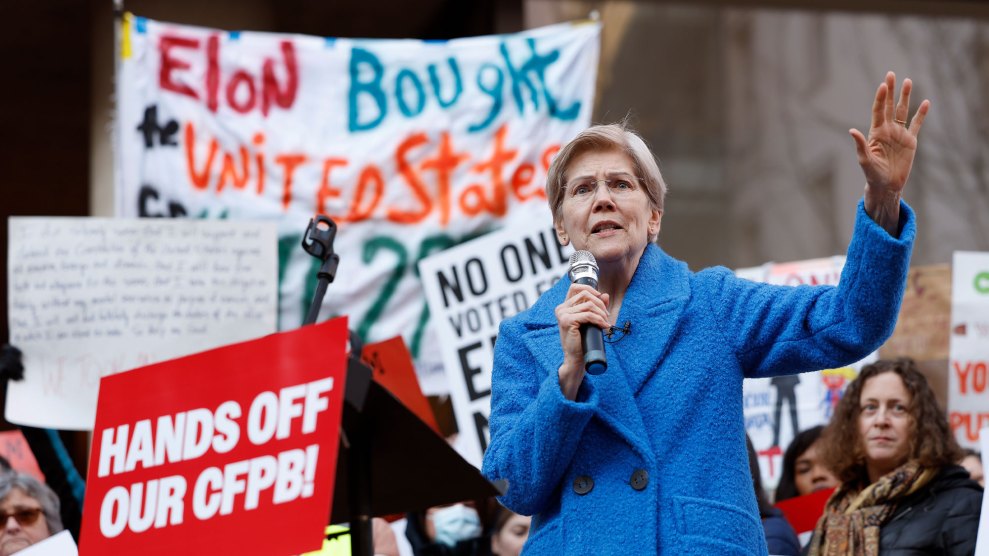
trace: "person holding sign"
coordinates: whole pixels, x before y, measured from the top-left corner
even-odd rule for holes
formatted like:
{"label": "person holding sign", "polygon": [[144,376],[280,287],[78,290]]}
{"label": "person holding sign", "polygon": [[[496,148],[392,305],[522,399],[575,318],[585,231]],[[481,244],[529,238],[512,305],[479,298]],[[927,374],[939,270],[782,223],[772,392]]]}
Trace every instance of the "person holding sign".
{"label": "person holding sign", "polygon": [[8,472],[0,476],[0,556],[9,556],[45,539],[62,530],[58,498],[52,490],[31,476],[15,472]]}
{"label": "person holding sign", "polygon": [[[915,156],[918,134],[931,104],[925,100],[909,121],[910,80],[904,82],[898,102],[894,102],[895,78],[891,71],[875,93],[869,137],[851,130],[867,185],[859,206],[842,278],[838,285],[798,288],[752,283],[721,267],[694,273],[653,244],[660,230],[666,188],[654,157],[640,137],[622,125],[593,126],[560,150],[548,173],[546,190],[560,242],[591,253],[600,269],[596,288],[562,279],[525,312],[503,322],[496,342],[492,385],[491,438],[482,470],[489,479],[508,481],[501,503],[518,513],[533,516],[526,554],[604,554],[622,545],[637,554],[767,554],[767,550],[748,467],[742,404],[742,379],[845,366],[873,351],[891,334],[904,289],[916,227],[912,210],[900,200]],[[612,332],[604,345],[608,369],[595,375],[585,373],[581,328],[591,326]]]}
{"label": "person holding sign", "polygon": [[825,434],[823,451],[828,465],[834,469],[842,483],[829,500],[810,544],[810,556],[850,556],[884,554],[929,554],[965,556],[974,553],[982,500],[982,489],[970,479],[967,471],[954,463],[962,453],[927,381],[910,358],[882,360],[864,367],[860,375],[848,387]]}

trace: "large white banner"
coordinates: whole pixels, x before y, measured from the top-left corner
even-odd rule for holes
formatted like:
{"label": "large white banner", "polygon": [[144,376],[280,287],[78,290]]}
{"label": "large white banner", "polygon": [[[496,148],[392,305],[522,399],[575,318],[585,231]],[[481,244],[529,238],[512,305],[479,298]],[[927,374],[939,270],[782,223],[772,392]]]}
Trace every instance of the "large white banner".
{"label": "large white banner", "polygon": [[989,426],[989,252],[955,252],[953,257],[952,278],[952,299],[948,401],[949,423],[959,443],[964,447],[977,448],[980,430]]}
{"label": "large white banner", "polygon": [[415,265],[424,257],[501,226],[503,219],[523,206],[544,204],[545,172],[559,146],[589,124],[598,59],[600,26],[596,23],[562,24],[514,34],[444,41],[342,39],[219,30],[162,23],[127,14],[122,23],[118,82],[117,215],[267,219],[279,221],[280,292],[279,327],[285,329],[300,325],[314,289],[316,262],[298,247],[308,219],[315,213],[329,214],[339,225],[335,248],[341,259],[335,283],[328,290],[321,317],[345,314],[367,342],[402,335],[418,363],[426,394],[444,390],[427,376],[441,369],[436,349],[424,349],[424,333],[429,317]]}
{"label": "large white banner", "polygon": [[513,225],[423,260],[418,264],[428,303],[433,316],[459,432],[456,448],[469,461],[479,468],[489,440],[488,421],[490,413],[491,378],[494,345],[501,321],[528,308],[568,270],[572,247],[558,244],[548,209],[541,213],[536,212],[524,223]]}
{"label": "large white banner", "polygon": [[[746,379],[743,384],[744,410],[746,429],[760,458],[760,466],[764,487],[774,489],[778,483],[782,469],[782,457],[793,438],[799,432],[828,422],[847,385],[856,377],[861,366],[876,359],[875,353],[851,366],[814,372],[763,379]],[[809,285],[837,285],[845,262],[845,256],[833,257],[786,263],[770,263],[757,267],[736,270],[736,275],[753,281],[792,286]]]}
{"label": "large white banner", "polygon": [[24,379],[7,383],[6,420],[32,426],[77,430],[93,428],[100,377],[231,343],[252,339],[275,331],[277,287],[276,229],[273,223],[120,219],[27,217],[9,219],[8,284],[10,343],[23,351]]}

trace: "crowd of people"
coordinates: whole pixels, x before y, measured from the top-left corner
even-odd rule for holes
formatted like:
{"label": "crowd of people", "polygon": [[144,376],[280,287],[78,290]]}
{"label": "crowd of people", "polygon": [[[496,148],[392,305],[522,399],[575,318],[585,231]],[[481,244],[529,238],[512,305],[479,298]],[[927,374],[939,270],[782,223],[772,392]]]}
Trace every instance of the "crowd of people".
{"label": "crowd of people", "polygon": [[[401,544],[378,519],[376,551],[395,555],[406,544],[415,556],[519,555],[525,546],[526,554],[610,554],[623,547],[633,554],[753,554],[847,556],[914,554],[971,555],[974,551],[983,495],[981,459],[960,449],[924,375],[910,359],[886,359],[865,366],[842,397],[829,424],[798,433],[785,454],[775,503],[833,488],[811,535],[803,542],[762,486],[758,457],[745,433],[741,393],[744,378],[769,378],[847,365],[868,355],[887,339],[897,319],[916,230],[916,216],[902,198],[929,103],[925,100],[910,119],[911,81],[905,80],[896,102],[895,77],[890,71],[875,93],[869,135],[850,130],[867,184],[857,210],[846,262],[839,285],[795,288],[752,283],[722,268],[694,272],[657,246],[667,188],[655,158],[640,136],[622,124],[592,126],[559,150],[548,171],[546,192],[559,242],[586,253],[583,261],[593,267],[593,279],[561,279],[528,310],[502,322],[495,347],[489,444],[481,471],[507,488],[499,500],[468,501],[409,513]],[[52,468],[59,495],[29,476],[10,471],[0,474],[0,556],[8,556],[61,530],[67,506],[78,503],[77,476]],[[613,330],[618,322],[635,324],[620,349],[607,342],[588,360],[593,331]]]}

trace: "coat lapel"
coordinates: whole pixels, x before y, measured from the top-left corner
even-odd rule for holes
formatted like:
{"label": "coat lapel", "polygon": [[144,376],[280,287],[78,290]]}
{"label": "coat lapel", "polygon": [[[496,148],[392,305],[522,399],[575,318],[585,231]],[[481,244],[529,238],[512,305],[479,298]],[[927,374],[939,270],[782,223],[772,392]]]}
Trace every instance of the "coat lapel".
{"label": "coat lapel", "polygon": [[[689,297],[688,272],[686,265],[666,255],[656,245],[648,245],[627,292],[619,316],[618,323],[631,322],[631,330],[627,341],[606,347],[610,361],[615,361],[603,375],[585,377],[598,392],[599,403],[595,413],[645,457],[652,461],[653,455],[635,397],[658,367],[674,333],[681,314]],[[563,357],[554,310],[563,300],[571,282],[565,276],[533,306],[522,341],[541,369],[549,375],[555,375]]]}
{"label": "coat lapel", "polygon": [[627,345],[616,344],[614,350],[620,359],[628,377],[632,394],[637,397],[642,388],[660,367],[664,356],[677,332],[682,314],[690,298],[689,271],[686,264],[667,255],[656,245],[650,244],[645,251],[627,292],[619,315],[618,324],[632,323]]}

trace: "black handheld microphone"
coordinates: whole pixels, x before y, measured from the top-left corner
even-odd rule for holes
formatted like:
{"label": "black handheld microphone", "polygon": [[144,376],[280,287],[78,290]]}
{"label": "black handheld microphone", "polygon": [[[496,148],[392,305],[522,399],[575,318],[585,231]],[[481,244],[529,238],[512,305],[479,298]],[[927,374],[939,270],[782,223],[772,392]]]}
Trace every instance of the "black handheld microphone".
{"label": "black handheld microphone", "polygon": [[[604,373],[607,367],[602,330],[594,325],[585,323],[580,326],[581,337],[584,356],[585,371],[589,374],[596,375]],[[573,283],[588,285],[596,290],[598,285],[598,268],[594,256],[588,251],[576,251],[571,255],[569,275]]]}

